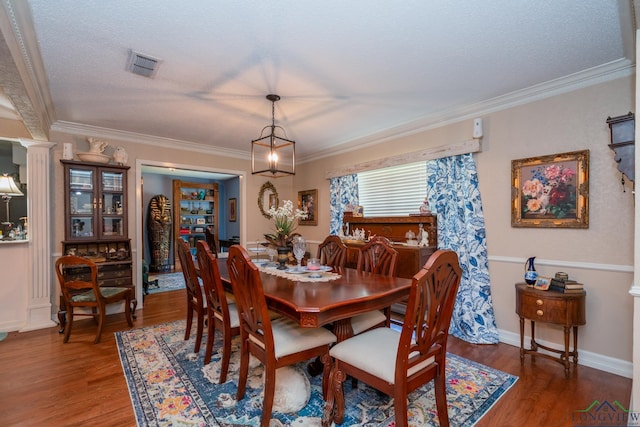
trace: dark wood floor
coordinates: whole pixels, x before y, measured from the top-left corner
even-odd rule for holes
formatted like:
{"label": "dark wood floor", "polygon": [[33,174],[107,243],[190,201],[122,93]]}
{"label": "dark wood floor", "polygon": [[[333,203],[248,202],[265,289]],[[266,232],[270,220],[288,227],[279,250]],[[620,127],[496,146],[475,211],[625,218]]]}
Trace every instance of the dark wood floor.
{"label": "dark wood floor", "polygon": [[[69,344],[64,344],[56,328],[23,333],[11,333],[0,345],[0,426],[136,426],[135,420],[115,341],[113,332],[128,328],[123,314],[110,316],[104,330],[101,343],[93,345],[95,325],[90,319],[76,322]],[[586,408],[595,400],[612,402],[616,400],[628,408],[632,380],[579,365],[567,380],[560,364],[539,357],[535,361],[529,356],[521,366],[518,348],[506,344],[490,345],[473,345],[451,337],[449,348],[451,352],[518,376],[519,380],[477,425],[482,426],[572,426],[576,424],[572,418],[575,410]],[[184,290],[147,295],[144,311],[139,311],[134,328],[175,320],[185,316]]]}

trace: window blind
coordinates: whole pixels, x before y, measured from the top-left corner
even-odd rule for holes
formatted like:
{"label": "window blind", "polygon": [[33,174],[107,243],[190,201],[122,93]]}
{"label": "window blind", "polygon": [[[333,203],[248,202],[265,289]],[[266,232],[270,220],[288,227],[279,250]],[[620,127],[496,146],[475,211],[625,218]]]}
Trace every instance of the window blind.
{"label": "window blind", "polygon": [[385,216],[403,216],[412,213],[419,213],[419,208],[427,194],[426,183],[426,161],[417,162],[358,173],[359,204],[364,207],[364,215],[368,217]]}

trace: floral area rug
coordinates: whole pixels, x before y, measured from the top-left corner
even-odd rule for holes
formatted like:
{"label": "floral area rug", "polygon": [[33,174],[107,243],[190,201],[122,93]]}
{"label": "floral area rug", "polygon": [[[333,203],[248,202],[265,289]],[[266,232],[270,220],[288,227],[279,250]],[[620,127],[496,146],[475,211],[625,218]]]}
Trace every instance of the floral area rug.
{"label": "floral area rug", "polygon": [[[221,340],[217,332],[212,362],[203,367],[206,334],[199,354],[193,353],[195,329],[188,341],[184,340],[184,320],[116,333],[116,339],[138,426],[260,426],[262,398],[262,365],[254,360],[251,364],[245,398],[239,402],[235,401],[239,364],[238,350],[239,340],[235,339],[232,346],[233,352],[226,383],[218,384]],[[473,426],[516,381],[516,377],[449,353],[447,363],[447,396],[451,426]],[[359,382],[355,390],[348,381],[344,383],[346,405],[343,426],[395,426],[392,399]],[[324,405],[321,389],[321,375],[309,378],[310,396],[308,403],[295,413],[273,412],[270,427],[293,426],[319,426]],[[429,383],[409,395],[409,420],[411,426],[438,426],[434,397],[433,384]],[[306,366],[300,365],[298,371],[306,373]]]}
{"label": "floral area rug", "polygon": [[161,292],[169,291],[173,290],[184,289],[185,287],[184,277],[182,272],[178,272],[176,273],[172,273],[152,275],[149,276],[149,282],[158,281],[158,286],[150,285],[147,291],[151,294]]}

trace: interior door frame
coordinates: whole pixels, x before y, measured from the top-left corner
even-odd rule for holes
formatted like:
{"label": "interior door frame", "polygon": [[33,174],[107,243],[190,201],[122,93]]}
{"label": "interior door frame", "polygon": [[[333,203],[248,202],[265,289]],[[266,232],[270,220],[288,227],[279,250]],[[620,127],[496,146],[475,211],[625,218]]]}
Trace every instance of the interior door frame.
{"label": "interior door frame", "polygon": [[217,168],[208,168],[204,166],[172,163],[145,159],[136,159],[135,178],[135,230],[134,237],[135,241],[133,247],[135,248],[134,261],[135,266],[134,271],[135,276],[134,281],[136,285],[136,298],[141,308],[144,306],[143,297],[142,274],[143,236],[143,219],[144,211],[142,205],[143,192],[142,185],[142,166],[148,166],[181,169],[210,173],[220,173],[239,176],[239,196],[237,214],[240,221],[240,244],[245,246],[247,231],[246,212],[244,200],[246,200],[246,171],[238,170],[232,170]]}

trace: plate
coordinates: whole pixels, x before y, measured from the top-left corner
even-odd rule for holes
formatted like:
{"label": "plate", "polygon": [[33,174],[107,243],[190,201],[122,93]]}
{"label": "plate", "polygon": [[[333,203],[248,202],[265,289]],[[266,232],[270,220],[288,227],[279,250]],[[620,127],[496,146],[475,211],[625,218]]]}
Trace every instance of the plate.
{"label": "plate", "polygon": [[291,267],[293,268],[288,268],[285,270],[283,270],[287,273],[292,274],[304,274],[308,272],[306,268],[305,267],[301,267],[303,268],[299,270],[297,267]]}
{"label": "plate", "polygon": [[332,267],[323,265],[321,265],[319,269],[315,270],[309,270],[308,267],[306,271],[311,272],[327,272],[332,271]]}

